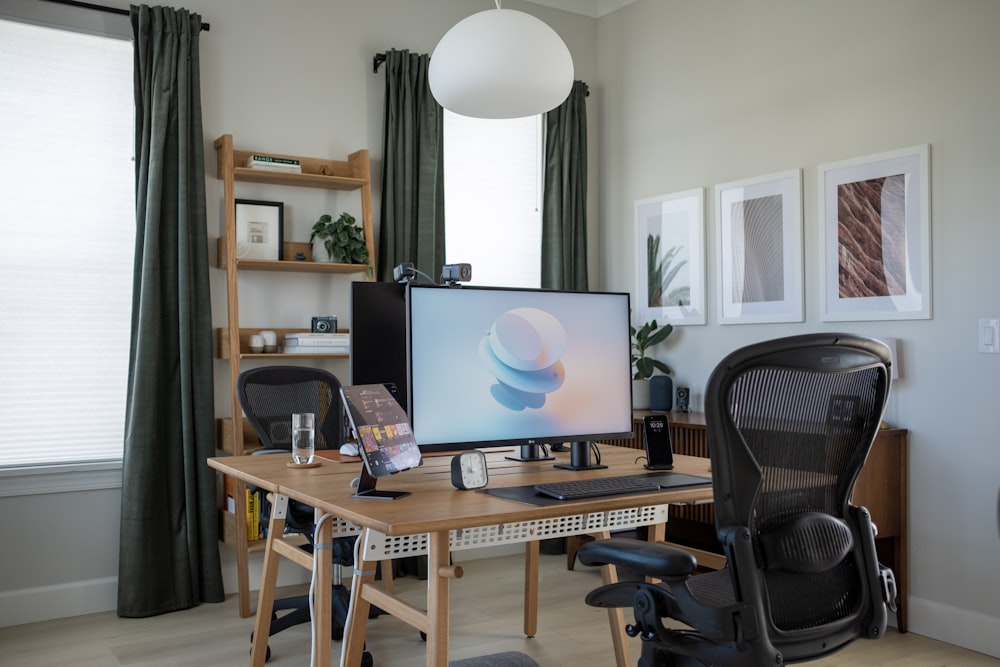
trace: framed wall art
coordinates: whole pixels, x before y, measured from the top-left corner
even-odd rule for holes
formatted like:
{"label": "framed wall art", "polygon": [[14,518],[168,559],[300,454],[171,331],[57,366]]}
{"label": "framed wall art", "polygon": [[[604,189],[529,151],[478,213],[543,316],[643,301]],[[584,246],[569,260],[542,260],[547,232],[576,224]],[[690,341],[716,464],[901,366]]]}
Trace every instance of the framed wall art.
{"label": "framed wall art", "polygon": [[930,237],[929,212],[929,144],[823,165],[818,170],[822,251],[823,321],[911,319],[927,319],[931,317]]}
{"label": "framed wall art", "polygon": [[637,200],[634,204],[636,231],[636,312],[640,322],[653,320],[674,325],[698,325],[705,324],[704,188]]}
{"label": "framed wall art", "polygon": [[236,199],[236,259],[283,260],[283,203],[264,201]]}
{"label": "framed wall art", "polygon": [[803,288],[801,169],[788,171],[724,184],[716,186],[716,220],[719,243],[719,316],[721,324],[780,322],[800,322],[804,319]]}

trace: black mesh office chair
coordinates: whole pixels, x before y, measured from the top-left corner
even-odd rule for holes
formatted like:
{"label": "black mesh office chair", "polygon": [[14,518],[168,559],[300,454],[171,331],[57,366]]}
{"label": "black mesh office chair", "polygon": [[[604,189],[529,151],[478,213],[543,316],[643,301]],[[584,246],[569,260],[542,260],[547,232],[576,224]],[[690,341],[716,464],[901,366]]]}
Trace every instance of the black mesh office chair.
{"label": "black mesh office chair", "polygon": [[[315,415],[315,444],[317,449],[337,449],[345,440],[345,419],[340,392],[341,383],[333,374],[320,369],[292,366],[267,366],[244,371],[238,378],[237,389],[239,400],[245,414],[263,446],[259,453],[291,450],[291,414],[311,412]],[[333,539],[334,582],[332,638],[342,640],[349,602],[349,592],[341,583],[340,566],[353,564],[354,536]],[[275,600],[269,636],[295,625],[310,621],[309,595]],[[314,508],[290,500],[286,514],[286,531],[304,534],[308,541],[302,548],[313,553]],[[289,612],[279,616],[280,610]],[[267,521],[265,510],[262,521]],[[370,655],[365,660],[370,663]]]}
{"label": "black mesh office chair", "polygon": [[[586,565],[613,564],[658,580],[662,583],[622,582],[597,589],[587,596],[587,604],[602,607],[633,607],[636,621],[626,631],[643,639],[640,667],[721,665],[754,667],[806,661],[832,653],[859,637],[880,638],[886,629],[887,606],[894,611],[895,584],[892,572],[878,563],[874,543],[875,530],[867,510],[850,504],[855,482],[878,430],[889,389],[890,350],[879,341],[846,334],[809,334],[749,345],[728,355],[711,374],[706,391],[705,404],[713,479],[717,534],[729,563],[726,570],[695,575],[696,561],[688,552],[662,545],[618,538],[589,543],[580,548],[579,559]],[[669,617],[690,628],[664,626]]]}

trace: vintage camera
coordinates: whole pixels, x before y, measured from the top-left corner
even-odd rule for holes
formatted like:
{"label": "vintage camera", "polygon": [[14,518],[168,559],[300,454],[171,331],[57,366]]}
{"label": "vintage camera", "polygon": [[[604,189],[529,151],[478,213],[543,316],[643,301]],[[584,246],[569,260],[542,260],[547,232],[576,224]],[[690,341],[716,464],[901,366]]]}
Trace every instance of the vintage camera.
{"label": "vintage camera", "polygon": [[472,273],[472,268],[470,263],[459,263],[457,264],[447,264],[442,267],[442,275],[441,280],[446,283],[463,282],[471,281]]}
{"label": "vintage camera", "polygon": [[313,316],[311,322],[311,333],[337,333],[337,317],[331,315],[329,316]]}

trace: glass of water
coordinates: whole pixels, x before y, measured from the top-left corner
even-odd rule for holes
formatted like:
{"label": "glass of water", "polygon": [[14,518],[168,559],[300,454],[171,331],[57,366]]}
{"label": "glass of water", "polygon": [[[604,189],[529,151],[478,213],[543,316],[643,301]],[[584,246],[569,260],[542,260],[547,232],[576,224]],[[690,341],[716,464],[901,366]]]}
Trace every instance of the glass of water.
{"label": "glass of water", "polygon": [[294,413],[292,417],[292,459],[297,464],[305,464],[313,462],[315,451],[314,435],[315,436],[314,413]]}

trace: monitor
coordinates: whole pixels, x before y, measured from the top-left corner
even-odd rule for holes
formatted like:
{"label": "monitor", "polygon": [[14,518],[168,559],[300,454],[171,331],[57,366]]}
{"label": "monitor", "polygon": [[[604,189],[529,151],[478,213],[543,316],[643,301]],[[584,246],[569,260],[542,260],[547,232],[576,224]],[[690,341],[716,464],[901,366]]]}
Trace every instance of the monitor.
{"label": "monitor", "polygon": [[417,444],[425,452],[504,445],[521,445],[524,458],[530,458],[529,450],[542,444],[587,443],[604,439],[632,437],[630,306],[628,293],[579,292],[512,288],[410,285],[407,292],[408,385],[409,415]]}
{"label": "monitor", "polygon": [[407,368],[406,359],[406,320],[405,283],[356,281],[351,283],[350,294],[350,344],[351,348],[350,367],[351,384],[366,384],[389,383],[395,385],[401,404],[406,407]]}

